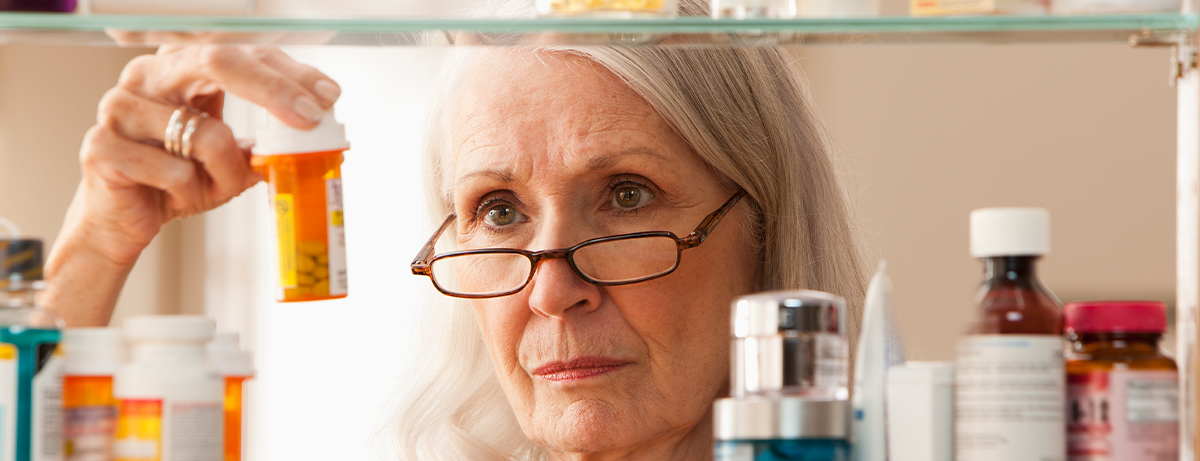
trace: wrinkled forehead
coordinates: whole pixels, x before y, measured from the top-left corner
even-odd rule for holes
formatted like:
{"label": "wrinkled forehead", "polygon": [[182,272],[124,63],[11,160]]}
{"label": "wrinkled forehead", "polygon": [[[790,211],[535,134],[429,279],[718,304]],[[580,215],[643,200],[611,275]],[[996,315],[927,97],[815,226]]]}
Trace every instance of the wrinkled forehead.
{"label": "wrinkled forehead", "polygon": [[448,143],[444,152],[443,191],[452,192],[457,173],[466,168],[475,169],[486,168],[507,169],[520,168],[534,161],[587,162],[587,159],[573,157],[592,153],[579,144],[604,137],[617,138],[620,134],[673,135],[669,126],[645,100],[616,75],[602,65],[578,54],[566,51],[522,49],[489,49],[475,52],[461,64],[463,74],[444,121]]}

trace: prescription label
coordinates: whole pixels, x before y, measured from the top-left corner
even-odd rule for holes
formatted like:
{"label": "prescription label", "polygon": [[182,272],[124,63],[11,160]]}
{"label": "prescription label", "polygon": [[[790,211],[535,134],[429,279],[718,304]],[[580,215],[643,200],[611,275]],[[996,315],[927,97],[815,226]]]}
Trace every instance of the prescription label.
{"label": "prescription label", "polygon": [[280,193],[275,195],[273,203],[276,228],[276,235],[278,250],[280,283],[282,287],[288,288],[297,287],[297,245],[296,241],[295,202],[293,194],[287,193]]}
{"label": "prescription label", "polygon": [[1155,461],[1178,458],[1179,439],[1178,426],[1178,377],[1175,371],[1125,370],[1116,369],[1109,372],[1095,372],[1068,375],[1068,451],[1070,461]]}
{"label": "prescription label", "polygon": [[63,400],[64,422],[64,453],[66,461],[83,461],[106,460],[111,458],[113,437],[116,429],[117,409],[112,394],[112,378],[107,376],[75,376],[69,375],[64,377]]}
{"label": "prescription label", "polygon": [[218,402],[165,402],[161,400],[145,400],[123,399],[118,402],[118,419],[116,441],[114,445],[114,457],[116,461],[159,461],[166,459],[177,461],[223,461],[223,428],[224,413],[222,404]]}
{"label": "prescription label", "polygon": [[57,343],[42,343],[37,345],[36,370],[31,382],[31,406],[32,410],[31,421],[31,460],[49,461],[62,459],[64,445],[63,438],[63,355],[62,350]]}
{"label": "prescription label", "polygon": [[956,369],[956,391],[955,428],[957,461],[1064,461],[1066,454],[1065,405],[1066,382],[1062,338],[1050,335],[971,335],[959,342]]}
{"label": "prescription label", "polygon": [[326,179],[326,192],[328,220],[327,232],[328,238],[328,258],[329,296],[338,296],[348,294],[348,280],[346,258],[346,242],[344,220],[342,182],[340,178]]}
{"label": "prescription label", "polygon": [[161,459],[161,449],[162,401],[155,399],[139,400],[133,399],[123,399],[118,401],[118,419],[116,431],[116,439],[113,446],[115,461],[157,461]]}

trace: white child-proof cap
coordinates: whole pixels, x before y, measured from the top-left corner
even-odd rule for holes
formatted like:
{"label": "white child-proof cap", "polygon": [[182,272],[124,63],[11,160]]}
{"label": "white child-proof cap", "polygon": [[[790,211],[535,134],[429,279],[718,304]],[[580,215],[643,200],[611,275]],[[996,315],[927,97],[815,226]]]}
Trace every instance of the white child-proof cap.
{"label": "white child-proof cap", "polygon": [[988,208],[973,210],[970,215],[970,244],[972,256],[979,258],[999,256],[1030,256],[1047,254],[1050,250],[1050,216],[1048,210],[1041,208],[1017,208]]}
{"label": "white child-proof cap", "polygon": [[241,349],[239,333],[219,331],[206,346],[206,354],[209,365],[223,375],[228,376],[252,376],[254,372],[252,354]]}
{"label": "white child-proof cap", "polygon": [[114,328],[71,328],[63,331],[61,340],[64,356],[64,365],[63,371],[65,375],[82,376],[111,376],[127,361],[127,351],[122,331]]}
{"label": "white child-proof cap", "polygon": [[203,316],[187,315],[163,315],[159,316],[137,316],[126,319],[123,326],[124,338],[131,343],[142,342],[195,343],[204,343],[210,340],[214,333],[215,326],[213,321]]}
{"label": "white child-proof cap", "polygon": [[255,145],[252,150],[253,155],[269,156],[345,150],[349,149],[350,145],[346,138],[344,125],[337,122],[333,108],[324,112],[320,122],[315,128],[308,130],[295,129],[269,113],[264,116],[263,123],[257,130]]}

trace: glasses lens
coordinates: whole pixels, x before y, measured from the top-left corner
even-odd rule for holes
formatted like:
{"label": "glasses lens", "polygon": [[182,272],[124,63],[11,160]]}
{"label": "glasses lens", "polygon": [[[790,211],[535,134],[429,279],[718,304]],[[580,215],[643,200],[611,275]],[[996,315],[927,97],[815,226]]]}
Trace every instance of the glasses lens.
{"label": "glasses lens", "polygon": [[524,255],[517,253],[484,253],[451,256],[435,260],[431,265],[434,283],[445,292],[469,295],[497,295],[516,290],[526,283],[532,268],[530,260]]}
{"label": "glasses lens", "polygon": [[679,253],[675,239],[664,236],[651,236],[598,242],[578,248],[574,255],[575,264],[581,272],[597,282],[617,283],[634,281],[669,273],[678,265]]}

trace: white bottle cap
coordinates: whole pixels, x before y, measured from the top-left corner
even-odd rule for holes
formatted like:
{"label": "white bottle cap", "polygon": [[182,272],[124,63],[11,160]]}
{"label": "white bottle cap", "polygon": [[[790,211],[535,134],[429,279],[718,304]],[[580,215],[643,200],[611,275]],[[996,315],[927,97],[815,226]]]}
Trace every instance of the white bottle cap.
{"label": "white bottle cap", "polygon": [[64,374],[76,376],[112,376],[126,362],[127,356],[126,346],[120,329],[110,328],[72,328],[63,330],[61,344],[64,354]]}
{"label": "white bottle cap", "polygon": [[1048,254],[1050,250],[1050,217],[1047,209],[1037,208],[985,208],[972,211],[970,215],[970,240],[971,254],[978,258],[998,256],[1027,256]]}
{"label": "white bottle cap", "polygon": [[212,337],[215,326],[213,321],[203,316],[185,315],[163,315],[161,316],[136,316],[128,318],[124,323],[123,328],[125,339],[131,343],[138,342],[201,343],[209,341]]}
{"label": "white bottle cap", "polygon": [[350,145],[346,138],[344,125],[336,121],[334,110],[330,109],[324,113],[320,122],[315,128],[308,130],[302,130],[294,128],[267,112],[262,124],[257,131],[255,145],[252,150],[253,155],[270,156],[332,151],[340,151],[349,149]]}
{"label": "white bottle cap", "polygon": [[206,345],[206,355],[210,366],[224,376],[252,376],[254,372],[252,354],[240,349],[239,333],[220,331],[215,334],[214,339]]}

